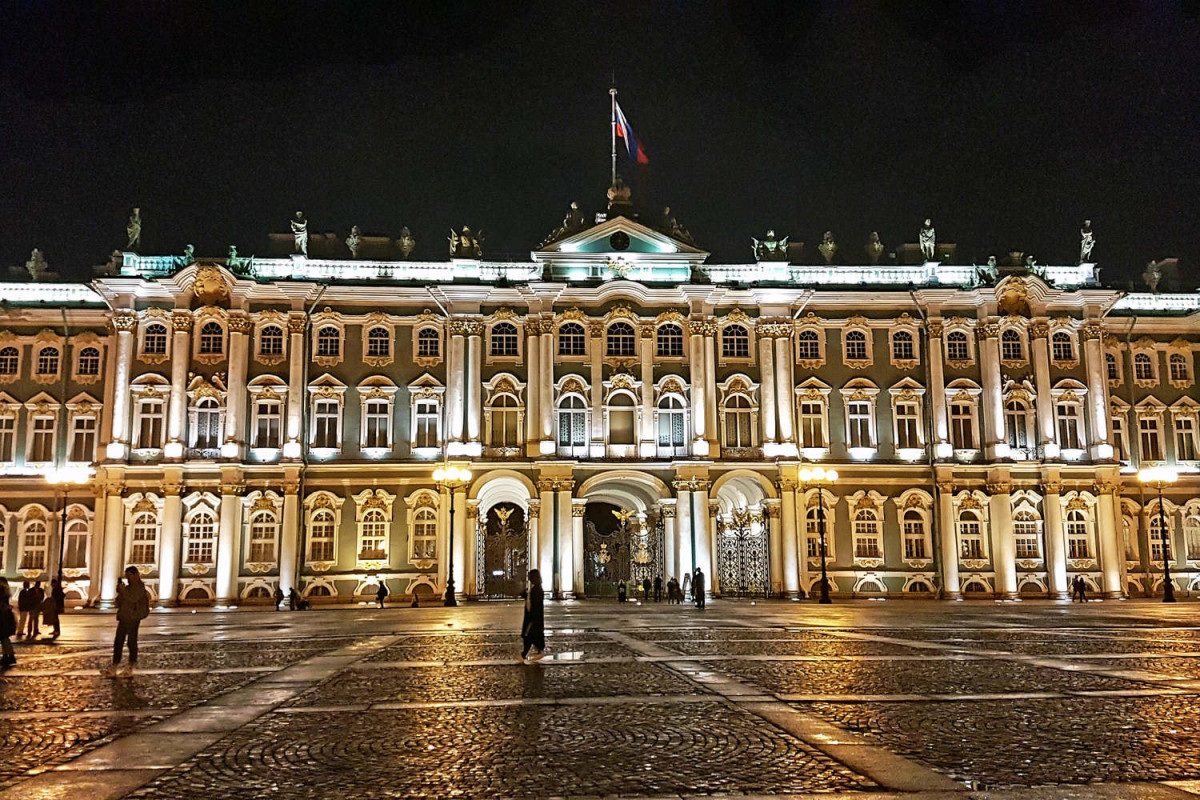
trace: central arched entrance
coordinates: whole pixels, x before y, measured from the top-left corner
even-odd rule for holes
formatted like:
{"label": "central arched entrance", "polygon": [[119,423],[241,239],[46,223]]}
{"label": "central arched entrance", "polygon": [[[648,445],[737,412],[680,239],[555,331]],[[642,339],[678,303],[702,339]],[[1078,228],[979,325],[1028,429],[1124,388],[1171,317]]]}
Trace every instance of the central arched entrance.
{"label": "central arched entrance", "polygon": [[772,486],[760,475],[746,469],[728,473],[714,483],[713,495],[718,506],[714,542],[717,584],[722,596],[768,596],[778,592],[779,577],[770,574],[771,549],[767,501],[771,498]]}
{"label": "central arched entrance", "polygon": [[584,592],[586,596],[615,596],[620,581],[626,581],[630,598],[640,596],[643,580],[667,579],[667,558],[664,521],[660,501],[669,496],[666,484],[650,474],[628,470],[616,470],[591,477],[580,485],[580,496],[586,500],[583,524],[583,568]]}
{"label": "central arched entrance", "polygon": [[523,590],[528,566],[528,520],[525,510],[515,503],[501,502],[490,507],[482,521],[482,529],[477,541],[482,550],[477,556],[481,568],[479,577],[481,592],[485,597],[515,597]]}

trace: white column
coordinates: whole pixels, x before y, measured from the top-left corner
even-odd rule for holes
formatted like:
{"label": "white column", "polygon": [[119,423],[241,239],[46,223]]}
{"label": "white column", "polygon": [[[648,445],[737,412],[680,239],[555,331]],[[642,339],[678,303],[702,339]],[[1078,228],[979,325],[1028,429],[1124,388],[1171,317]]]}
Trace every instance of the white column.
{"label": "white column", "polygon": [[780,596],[783,590],[783,542],[781,530],[781,502],[772,500],[764,501],[764,515],[768,530],[769,563],[770,579],[770,591],[772,596]]}
{"label": "white column", "polygon": [[463,545],[464,555],[464,582],[456,587],[461,597],[468,598],[482,594],[483,587],[478,586],[478,555],[477,548],[480,522],[478,502],[470,499],[465,501],[466,516]]}
{"label": "white column", "polygon": [[[116,364],[113,379],[115,383],[112,414],[112,431],[106,455],[111,459],[122,459],[127,457],[131,440],[130,431],[130,387],[134,346],[133,331],[136,324],[136,316],[131,312],[120,312],[113,316],[112,323],[117,333]],[[115,590],[115,578],[113,585]]]}
{"label": "white column", "polygon": [[541,431],[541,454],[546,455],[555,453],[554,404],[554,357],[553,334],[548,323],[542,325],[541,346],[541,363],[538,384],[541,395],[540,401]]}
{"label": "white column", "polygon": [[465,590],[468,565],[467,553],[469,546],[473,548],[473,540],[468,534],[468,517],[465,491],[451,492],[451,501],[454,505],[454,567],[454,579],[456,596]]}
{"label": "white column", "polygon": [[225,482],[221,487],[220,515],[216,559],[216,592],[218,605],[231,605],[237,603],[237,578],[240,550],[240,537],[242,510],[241,506],[243,486]]}
{"label": "white column", "polygon": [[660,501],[660,512],[663,516],[664,522],[664,567],[667,573],[664,580],[674,577],[678,578],[680,574],[678,559],[679,548],[678,543],[678,533],[675,500],[671,498]]}
{"label": "white column", "polygon": [[685,480],[675,480],[674,487],[677,491],[676,509],[677,513],[677,575],[682,587],[683,575],[694,572],[696,564],[693,553],[692,494],[689,490],[690,482]]}
{"label": "white column", "polygon": [[1045,322],[1034,322],[1029,328],[1035,377],[1037,428],[1037,441],[1047,459],[1056,459],[1059,454],[1059,446],[1055,440],[1055,423],[1052,398],[1052,387],[1049,366],[1048,331]]}
{"label": "white column", "polygon": [[537,564],[542,577],[542,582],[546,595],[551,594],[555,584],[554,575],[555,571],[554,554],[554,526],[555,522],[554,507],[554,481],[550,479],[539,479],[537,483],[540,499],[540,511],[538,523],[538,543]]}
{"label": "white column", "polygon": [[1042,484],[1043,498],[1043,512],[1046,564],[1049,596],[1053,598],[1066,598],[1068,591],[1066,561],[1066,550],[1061,499],[1062,483],[1056,480],[1047,480]]}
{"label": "white column", "polygon": [[800,536],[797,524],[797,498],[796,485],[794,481],[784,479],[779,482],[780,491],[781,535],[781,557],[782,561],[781,580],[782,591],[785,597],[794,598],[807,586],[802,582],[801,570],[807,563],[807,546],[805,540]]}
{"label": "white column", "polygon": [[306,381],[306,366],[304,341],[305,323],[303,316],[293,315],[288,318],[289,344],[289,378],[288,383],[286,440],[283,450],[283,457],[290,459],[297,459],[301,457],[305,443],[301,443],[304,407],[307,392]]}
{"label": "white column", "polygon": [[705,327],[704,345],[705,349],[705,363],[704,367],[705,385],[705,406],[706,418],[711,422],[706,428],[706,436],[709,443],[709,453],[715,456],[719,451],[719,440],[718,427],[716,423],[717,413],[716,369],[715,344],[716,330],[715,325],[708,323]]}
{"label": "white column", "polygon": [[296,572],[298,560],[299,536],[300,532],[299,485],[298,480],[288,477],[283,484],[284,493],[279,558],[279,588],[287,595],[293,587],[297,587]]}
{"label": "white column", "polygon": [[230,348],[227,389],[225,430],[224,431],[225,445],[222,449],[222,456],[232,458],[240,457],[243,453],[246,439],[245,432],[245,410],[247,402],[246,384],[247,380],[248,352],[250,322],[244,314],[233,314],[229,319],[230,341]]}
{"label": "white column", "polygon": [[573,555],[573,589],[575,598],[581,598],[585,596],[584,568],[584,519],[586,511],[586,500],[580,499],[573,499],[570,506],[571,514],[571,547]]}
{"label": "white column", "polygon": [[167,483],[162,486],[164,498],[163,512],[159,538],[159,563],[158,606],[171,607],[177,605],[178,582],[181,554],[181,534],[182,510],[180,496],[182,486],[177,483]]}
{"label": "white column", "polygon": [[[99,599],[103,570],[105,531],[107,520],[107,491],[101,484],[96,486],[90,548],[89,546],[87,568],[89,580],[88,597],[84,599],[89,603],[93,603]],[[0,514],[0,522],[9,523]],[[9,524],[8,529],[13,529]]]}
{"label": "white column", "polygon": [[[776,398],[777,394],[772,339],[763,328],[760,327],[758,342],[759,348],[760,392],[762,403],[760,412],[762,437],[765,455],[772,456],[775,450],[777,421],[776,416]],[[779,576],[774,574],[773,581]]]}
{"label": "white column", "polygon": [[527,569],[537,569],[541,571],[539,559],[540,550],[539,527],[541,508],[541,501],[535,498],[529,500],[527,521],[528,527],[527,554]]}
{"label": "white column", "polygon": [[938,481],[939,493],[938,507],[939,519],[939,532],[943,580],[944,599],[958,599],[960,595],[959,560],[959,550],[955,525],[953,499],[954,485],[952,481]]}
{"label": "white column", "polygon": [[189,367],[191,362],[190,336],[192,325],[192,318],[188,311],[174,311],[171,318],[172,336],[171,359],[171,379],[167,421],[167,442],[164,448],[164,455],[169,458],[182,458],[184,453],[186,432],[185,428],[187,417],[187,382]]}
{"label": "white column", "polygon": [[1010,486],[1007,480],[989,484],[990,504],[989,523],[991,528],[993,548],[992,557],[995,579],[996,596],[1007,599],[1016,598],[1017,591],[1015,541],[1013,531]]}
{"label": "white column", "polygon": [[1003,404],[998,343],[998,325],[994,323],[981,323],[977,328],[981,369],[982,394],[980,400],[982,418],[983,446],[985,458],[991,460],[1007,457],[1007,445],[1001,446],[1004,440],[1003,421]]}
{"label": "white column", "polygon": [[[1119,539],[1116,512],[1115,494],[1120,486],[1116,482],[1098,481],[1095,487],[1098,498],[1096,514],[1098,545],[1103,582],[1103,590],[1108,598],[1119,598],[1124,594],[1121,573],[1124,559],[1123,544]],[[1176,553],[1174,546],[1170,554],[1174,557]]]}
{"label": "white column", "polygon": [[[775,363],[775,385],[778,421],[778,435],[781,453],[795,457],[798,453],[794,422],[794,387],[791,337],[777,337],[775,341],[776,356]],[[768,390],[764,387],[763,394]]]}
{"label": "white column", "polygon": [[482,386],[481,375],[481,363],[482,359],[481,346],[482,325],[476,324],[472,329],[467,340],[467,350],[468,354],[466,384],[467,406],[466,431],[468,443],[467,454],[476,456],[481,455],[480,429],[482,408],[481,401]]}
{"label": "white column", "polygon": [[655,427],[654,342],[654,325],[649,323],[640,327],[639,349],[640,347],[642,392],[641,429],[639,451],[640,456],[644,458],[653,458],[657,453],[657,439]]}
{"label": "white column", "polygon": [[928,355],[930,367],[930,381],[929,392],[930,404],[929,413],[931,414],[934,452],[937,459],[952,457],[952,446],[949,441],[949,433],[945,392],[944,364],[943,359],[944,355],[942,338],[943,328],[941,321],[930,321],[928,325],[929,341]]}
{"label": "white column", "polygon": [[542,402],[541,347],[540,336],[541,320],[531,319],[525,322],[526,344],[526,384],[525,427],[526,455],[534,457],[540,454],[540,443],[543,438],[541,411]]}
{"label": "white column", "polygon": [[110,483],[107,487],[106,516],[103,545],[103,565],[101,573],[100,601],[103,608],[111,608],[116,596],[117,583],[123,571],[125,535],[123,489],[120,483]]}
{"label": "white column", "polygon": [[602,457],[606,452],[604,431],[603,400],[604,391],[603,382],[603,327],[601,323],[592,323],[589,327],[589,343],[591,398],[591,431],[589,453],[592,457]]}
{"label": "white column", "polygon": [[719,566],[718,560],[719,556],[717,537],[717,525],[719,513],[719,505],[711,501],[708,505],[708,536],[710,560],[712,570],[709,581],[710,590],[714,596],[720,595]]}
{"label": "white column", "polygon": [[[567,480],[559,482],[557,515],[559,544],[559,561],[558,565],[559,587],[559,596],[565,598],[574,597],[575,585],[576,563],[574,540],[574,524],[572,495],[573,481]],[[580,561],[580,571],[582,571],[582,561]]]}
{"label": "white column", "polygon": [[447,353],[446,421],[446,454],[451,455],[460,455],[462,451],[464,412],[465,351],[464,334],[470,325],[468,321],[455,319],[450,322],[451,338]]}
{"label": "white column", "polygon": [[693,513],[693,523],[695,527],[695,559],[697,568],[702,569],[707,577],[709,585],[712,585],[715,574],[710,534],[711,525],[709,511],[709,481],[702,479],[697,479],[692,482],[695,488],[692,493],[692,500],[695,506]]}
{"label": "white column", "polygon": [[696,320],[689,322],[690,335],[689,346],[689,378],[692,404],[691,413],[693,436],[692,454],[696,456],[708,456],[708,426],[717,424],[715,420],[709,420],[707,413],[705,367],[703,327],[708,323]]}
{"label": "white column", "polygon": [[1100,322],[1089,322],[1082,327],[1087,375],[1087,400],[1091,458],[1098,460],[1107,460],[1114,457],[1113,447],[1109,442],[1110,427],[1108,401],[1108,385],[1101,337],[1102,331]]}

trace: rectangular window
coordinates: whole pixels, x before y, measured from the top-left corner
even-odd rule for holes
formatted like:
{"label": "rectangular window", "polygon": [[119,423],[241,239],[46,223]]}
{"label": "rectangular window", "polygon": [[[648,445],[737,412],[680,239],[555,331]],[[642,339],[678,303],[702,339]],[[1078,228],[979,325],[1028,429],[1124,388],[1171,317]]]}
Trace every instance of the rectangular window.
{"label": "rectangular window", "polygon": [[1057,407],[1059,446],[1066,450],[1079,450],[1083,447],[1080,429],[1079,406],[1072,403],[1059,403]]}
{"label": "rectangular window", "polygon": [[904,402],[896,404],[896,431],[897,435],[896,444],[897,449],[918,449],[922,447],[920,440],[919,407],[916,403]]}
{"label": "rectangular window", "polygon": [[80,416],[73,419],[71,444],[69,460],[74,462],[89,463],[95,460],[97,423],[96,418],[91,416]]}
{"label": "rectangular window", "polygon": [[413,541],[413,558],[418,559],[431,559],[436,558],[436,540],[437,536],[436,517],[432,511],[426,510],[418,513],[418,517],[414,520]]}
{"label": "rectangular window", "polygon": [[1013,525],[1016,559],[1036,559],[1040,558],[1038,527],[1037,522],[1033,520],[1016,520]]}
{"label": "rectangular window", "polygon": [[1141,458],[1147,461],[1157,461],[1162,460],[1162,450],[1157,417],[1140,417],[1139,423]]}
{"label": "rectangular window", "polygon": [[1176,437],[1176,461],[1189,461],[1196,460],[1197,451],[1195,433],[1195,419],[1191,417],[1176,417],[1175,421]]}
{"label": "rectangular window", "polygon": [[32,432],[29,451],[26,459],[26,463],[47,463],[54,460],[55,419],[51,417],[38,416],[32,418]]}
{"label": "rectangular window", "polygon": [[364,418],[364,448],[390,448],[389,427],[390,412],[389,404],[386,400],[371,400],[366,403]]}
{"label": "rectangular window", "polygon": [[824,427],[824,405],[819,401],[802,401],[800,405],[799,430],[801,445],[806,448],[822,448],[827,447]]}
{"label": "rectangular window", "polygon": [[281,402],[274,400],[258,400],[255,405],[256,423],[256,430],[255,447],[277,449],[281,447],[282,409]]}
{"label": "rectangular window", "polygon": [[248,561],[258,563],[270,563],[275,561],[275,545],[277,525],[273,516],[269,513],[260,513],[253,518],[250,527],[250,541]]}
{"label": "rectangular window", "polygon": [[310,553],[309,560],[316,562],[334,562],[334,517],[330,511],[318,511],[313,515],[310,525]]}
{"label": "rectangular window", "polygon": [[14,453],[16,418],[13,416],[0,416],[0,462],[10,462],[14,460]]}
{"label": "rectangular window", "polygon": [[85,568],[87,563],[87,557],[89,534],[86,522],[78,520],[68,525],[64,549],[63,566],[67,568]]}
{"label": "rectangular window", "polygon": [[438,404],[431,400],[417,401],[415,409],[415,427],[414,446],[418,448],[435,448],[439,447],[438,430]]}
{"label": "rectangular window", "polygon": [[139,421],[137,447],[155,449],[162,447],[164,426],[164,401],[157,398],[149,398],[139,401]]}
{"label": "rectangular window", "polygon": [[849,443],[850,448],[870,448],[874,446],[871,433],[871,403],[864,401],[852,401],[848,405]]}
{"label": "rectangular window", "polygon": [[339,448],[339,433],[340,405],[337,400],[329,399],[317,400],[314,409],[314,421],[313,448],[334,449]]}
{"label": "rectangular window", "polygon": [[951,407],[951,435],[954,449],[965,450],[978,450],[975,435],[973,405],[965,403],[953,403]]}
{"label": "rectangular window", "polygon": [[903,526],[905,553],[905,558],[910,560],[917,559],[925,559],[929,557],[927,551],[925,538],[924,523],[922,519],[905,519]]}
{"label": "rectangular window", "polygon": [[1129,456],[1125,432],[1125,418],[1123,414],[1114,412],[1110,421],[1111,441],[1116,457],[1122,460],[1128,460]]}

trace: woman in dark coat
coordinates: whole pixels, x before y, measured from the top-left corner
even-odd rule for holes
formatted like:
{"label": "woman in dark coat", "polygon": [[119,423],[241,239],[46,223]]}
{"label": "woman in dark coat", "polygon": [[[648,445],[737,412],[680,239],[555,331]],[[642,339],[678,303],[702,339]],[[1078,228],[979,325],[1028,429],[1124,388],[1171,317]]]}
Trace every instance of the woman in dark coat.
{"label": "woman in dark coat", "polygon": [[[527,656],[530,661],[540,660],[544,654],[545,646],[543,601],[544,595],[540,573],[536,568],[528,572],[529,585],[524,594],[525,600],[521,634],[523,645],[521,660],[525,661]],[[535,651],[529,655],[531,649]]]}

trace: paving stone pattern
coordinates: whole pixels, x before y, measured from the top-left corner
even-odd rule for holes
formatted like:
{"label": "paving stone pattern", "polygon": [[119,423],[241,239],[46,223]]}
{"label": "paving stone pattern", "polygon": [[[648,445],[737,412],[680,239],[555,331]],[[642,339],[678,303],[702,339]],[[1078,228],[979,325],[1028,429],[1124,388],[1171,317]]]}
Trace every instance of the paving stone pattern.
{"label": "paving stone pattern", "polygon": [[109,716],[91,716],[79,715],[49,719],[0,719],[0,788],[15,785],[29,770],[46,769],[80,756],[117,737],[127,735],[162,719],[162,715],[151,716],[114,714]]}
{"label": "paving stone pattern", "polygon": [[132,679],[115,680],[98,675],[80,676],[55,674],[28,676],[7,676],[0,679],[0,711],[79,711],[112,710],[175,709],[190,707],[259,677],[257,673],[192,674],[141,674]]}
{"label": "paving stone pattern", "polygon": [[661,646],[688,655],[729,655],[833,657],[847,657],[867,655],[937,655],[937,651],[930,651],[902,645],[878,642],[866,642],[847,639],[832,638],[828,639],[808,639],[796,641],[780,639],[716,641],[708,640],[691,640],[655,642]]}

